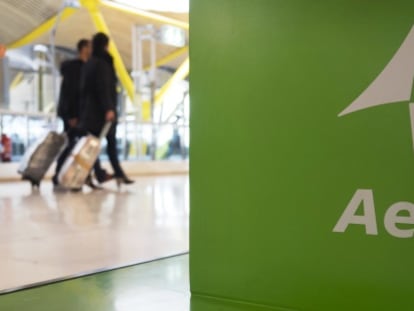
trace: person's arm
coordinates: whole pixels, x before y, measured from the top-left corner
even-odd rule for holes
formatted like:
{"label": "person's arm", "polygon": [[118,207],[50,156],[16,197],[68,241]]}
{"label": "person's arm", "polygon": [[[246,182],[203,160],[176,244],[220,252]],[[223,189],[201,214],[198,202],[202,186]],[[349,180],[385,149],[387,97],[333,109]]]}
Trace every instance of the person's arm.
{"label": "person's arm", "polygon": [[68,94],[68,114],[67,116],[68,122],[71,127],[75,127],[77,123],[79,117],[80,97],[80,82],[82,63],[77,62],[73,64],[72,70],[70,74],[70,79],[69,84],[70,94]]}
{"label": "person's arm", "polygon": [[65,76],[67,72],[67,62],[63,62],[61,65],[60,70],[61,76],[62,78],[60,88],[59,97],[58,101],[57,114],[60,118],[64,120],[66,119],[68,114],[67,87],[67,82],[65,78]]}
{"label": "person's arm", "polygon": [[[115,117],[115,107],[116,103],[114,102],[113,97],[111,91],[112,86],[113,88],[112,81],[111,70],[110,65],[104,62],[99,62],[97,69],[97,90],[98,98],[106,113],[108,121],[112,121]],[[108,120],[108,116],[109,114],[109,119],[113,119],[112,120]]]}
{"label": "person's arm", "polygon": [[82,64],[77,60],[73,60],[65,63],[62,67],[61,71],[64,76],[64,82],[65,86],[64,91],[61,95],[62,99],[65,104],[65,112],[64,119],[67,124],[71,127],[76,127],[78,122],[79,116],[79,109],[80,89],[79,80],[81,73],[81,68]]}

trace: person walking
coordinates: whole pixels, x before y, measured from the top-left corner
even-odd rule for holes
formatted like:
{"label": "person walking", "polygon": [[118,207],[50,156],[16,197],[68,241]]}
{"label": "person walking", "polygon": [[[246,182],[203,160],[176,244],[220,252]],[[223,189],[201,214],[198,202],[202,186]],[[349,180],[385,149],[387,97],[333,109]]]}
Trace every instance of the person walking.
{"label": "person walking", "polygon": [[[84,39],[80,39],[77,44],[78,57],[74,59],[63,62],[61,66],[61,70],[62,80],[58,105],[57,113],[64,123],[64,132],[66,132],[68,139],[68,144],[59,156],[57,162],[55,173],[53,177],[53,182],[55,189],[59,189],[58,176],[66,159],[75,145],[80,134],[78,129],[80,114],[80,84],[81,72],[84,65],[89,59],[92,51],[90,40]],[[85,183],[93,189],[99,188],[93,182],[90,175]],[[111,179],[110,175],[100,169],[101,174],[103,175],[102,179]]]}
{"label": "person walking", "polygon": [[[118,157],[116,145],[117,111],[117,90],[116,92],[117,81],[112,56],[108,53],[109,37],[103,33],[97,33],[92,40],[92,56],[84,66],[81,78],[81,105],[82,107],[80,121],[80,127],[84,130],[98,137],[106,122],[112,122],[111,127],[106,137],[107,141],[107,153],[112,167],[114,171],[114,177],[117,181],[118,185],[123,184],[131,184],[135,182],[127,177],[120,164]],[[100,181],[101,176],[99,159],[94,167],[96,178]]]}

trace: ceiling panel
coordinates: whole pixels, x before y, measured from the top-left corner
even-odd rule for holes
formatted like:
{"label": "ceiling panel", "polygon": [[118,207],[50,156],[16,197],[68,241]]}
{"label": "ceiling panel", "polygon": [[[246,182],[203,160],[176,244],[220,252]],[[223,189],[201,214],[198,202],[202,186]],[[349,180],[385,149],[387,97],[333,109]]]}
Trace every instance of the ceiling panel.
{"label": "ceiling panel", "polygon": [[61,2],[57,0],[0,0],[0,44],[9,44],[19,39],[41,24],[48,19],[55,15],[61,5]]}
{"label": "ceiling panel", "polygon": [[[56,15],[60,8],[62,2],[59,0],[0,0],[0,44],[9,44],[21,38],[27,34],[47,20]],[[119,11],[102,6],[101,11],[110,29],[112,37],[118,48],[128,68],[131,68],[132,58],[131,32],[133,25],[140,25],[153,24],[157,27],[163,25],[147,18],[139,17],[133,14]],[[95,30],[89,15],[86,9],[80,8],[77,12],[67,19],[60,22],[57,33],[56,42],[57,45],[74,49],[79,38],[91,38]],[[157,49],[157,59],[167,56],[175,50],[176,48],[158,44]],[[182,21],[188,22],[188,14],[171,13],[162,15]],[[46,44],[50,43],[50,36],[47,32],[33,43],[41,43]],[[175,68],[181,64],[187,55],[178,58],[167,65]],[[147,48],[144,51],[146,65],[149,57]]]}

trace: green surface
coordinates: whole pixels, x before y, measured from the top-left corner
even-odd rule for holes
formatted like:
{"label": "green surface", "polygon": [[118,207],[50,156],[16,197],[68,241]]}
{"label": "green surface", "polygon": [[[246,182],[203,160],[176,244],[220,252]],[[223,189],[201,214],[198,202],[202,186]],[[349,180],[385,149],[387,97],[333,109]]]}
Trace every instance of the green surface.
{"label": "green surface", "polygon": [[205,311],[290,311],[286,309],[275,308],[253,304],[245,302],[240,302],[230,301],[223,299],[216,299],[212,297],[207,297],[193,296],[191,299],[191,310],[194,311],[200,310]]}
{"label": "green surface", "polygon": [[[398,239],[389,235],[384,228],[384,214],[391,204],[401,201],[413,202],[414,160],[407,103],[381,106],[358,112],[342,118],[337,117],[378,75],[396,52],[414,23],[414,4],[413,0],[377,1],[345,0],[192,0],[191,5],[191,200],[191,286],[194,297],[213,297],[303,311],[382,310],[412,310],[412,282],[414,275],[411,268],[414,256],[412,239]],[[366,236],[363,226],[351,225],[345,234],[332,233],[333,228],[357,189],[373,189],[379,232],[378,236]],[[193,311],[222,310],[200,298],[203,302],[193,305]]]}
{"label": "green surface", "polygon": [[90,276],[40,287],[0,296],[0,311],[133,311],[137,310],[148,311],[166,310],[173,311],[183,311],[188,310],[189,298],[188,273],[188,255],[174,258],[98,274]]}

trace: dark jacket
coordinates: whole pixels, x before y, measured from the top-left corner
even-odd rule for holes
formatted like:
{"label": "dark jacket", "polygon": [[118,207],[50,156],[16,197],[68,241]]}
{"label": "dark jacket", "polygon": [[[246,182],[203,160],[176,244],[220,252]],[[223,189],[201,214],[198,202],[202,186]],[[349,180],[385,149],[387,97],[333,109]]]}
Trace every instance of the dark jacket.
{"label": "dark jacket", "polygon": [[62,80],[58,105],[58,116],[65,121],[75,118],[79,118],[80,90],[80,81],[82,68],[84,64],[82,60],[78,59],[63,62],[61,66],[61,70]]}
{"label": "dark jacket", "polygon": [[105,116],[107,111],[112,110],[116,112],[117,95],[116,90],[117,81],[112,58],[107,52],[100,55],[95,55],[83,66],[81,81],[81,113],[80,124],[81,128],[96,135],[99,134],[105,123]]}

